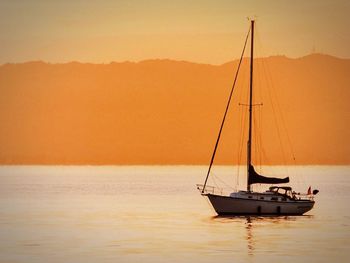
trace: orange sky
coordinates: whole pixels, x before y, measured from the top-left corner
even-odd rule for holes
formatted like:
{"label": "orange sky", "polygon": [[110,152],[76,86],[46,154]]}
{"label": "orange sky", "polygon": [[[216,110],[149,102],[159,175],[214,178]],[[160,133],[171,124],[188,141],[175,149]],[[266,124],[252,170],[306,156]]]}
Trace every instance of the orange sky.
{"label": "orange sky", "polygon": [[257,55],[264,56],[282,54],[291,57],[299,57],[313,52],[324,53],[345,58],[350,58],[350,37],[348,31],[348,16],[350,9],[350,2],[346,0],[322,0],[266,1],[202,0],[186,1],[150,0],[146,1],[136,0],[114,1],[110,0],[90,1],[51,1],[37,0],[25,1],[13,0],[9,1],[4,0],[0,1],[0,63],[40,60],[54,62],[80,61],[84,62],[105,63],[128,60],[135,61],[151,58],[166,58],[206,63],[219,64],[232,60],[240,54],[244,37],[249,26],[246,17],[255,15],[258,21],[257,26],[258,47]]}

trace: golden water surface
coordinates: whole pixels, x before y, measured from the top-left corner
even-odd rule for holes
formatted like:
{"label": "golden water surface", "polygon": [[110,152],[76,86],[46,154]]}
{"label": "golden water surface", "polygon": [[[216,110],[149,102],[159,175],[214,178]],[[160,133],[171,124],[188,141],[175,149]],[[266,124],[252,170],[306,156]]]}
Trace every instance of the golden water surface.
{"label": "golden water surface", "polygon": [[[350,168],[342,166],[329,167],[325,166],[298,167],[293,182],[304,182],[305,192],[309,185],[320,190],[313,210],[303,216],[273,217],[218,217],[204,198],[200,196],[195,187],[195,183],[203,183],[207,167],[197,166],[104,166],[100,167],[88,166],[2,166],[0,172],[0,262],[153,262],[331,262],[350,262],[350,254],[347,243],[350,238],[350,215],[349,208]],[[223,167],[214,173],[231,174],[232,167]]]}

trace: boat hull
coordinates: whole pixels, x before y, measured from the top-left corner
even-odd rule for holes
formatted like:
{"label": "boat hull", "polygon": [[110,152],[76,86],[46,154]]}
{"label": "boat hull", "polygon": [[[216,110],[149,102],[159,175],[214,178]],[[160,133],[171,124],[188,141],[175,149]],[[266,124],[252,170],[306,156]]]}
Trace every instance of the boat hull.
{"label": "boat hull", "polygon": [[217,195],[211,194],[205,194],[210,201],[214,209],[218,215],[284,215],[301,215],[307,212],[312,209],[314,205],[314,201],[310,200],[300,200],[278,201],[274,201],[250,199],[238,198],[234,197]]}

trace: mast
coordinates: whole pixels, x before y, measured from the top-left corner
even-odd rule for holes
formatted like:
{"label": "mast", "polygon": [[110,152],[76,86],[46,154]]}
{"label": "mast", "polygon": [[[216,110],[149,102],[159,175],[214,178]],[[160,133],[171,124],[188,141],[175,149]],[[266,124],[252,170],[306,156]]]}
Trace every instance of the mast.
{"label": "mast", "polygon": [[251,20],[251,47],[250,68],[250,85],[249,106],[249,128],[248,132],[247,153],[247,191],[250,192],[251,190],[249,182],[249,178],[250,174],[249,174],[251,163],[251,154],[252,130],[252,107],[253,87],[253,65],[254,35],[254,20]]}

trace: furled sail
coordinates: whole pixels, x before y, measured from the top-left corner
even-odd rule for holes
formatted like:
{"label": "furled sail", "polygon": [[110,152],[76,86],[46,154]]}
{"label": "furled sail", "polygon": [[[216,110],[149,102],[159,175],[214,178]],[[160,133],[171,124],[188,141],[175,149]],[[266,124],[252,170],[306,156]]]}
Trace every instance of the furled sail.
{"label": "furled sail", "polygon": [[260,175],[257,173],[252,165],[249,165],[249,172],[248,181],[248,185],[259,183],[266,184],[277,184],[288,183],[289,181],[289,177],[283,178],[279,178],[267,177]]}

